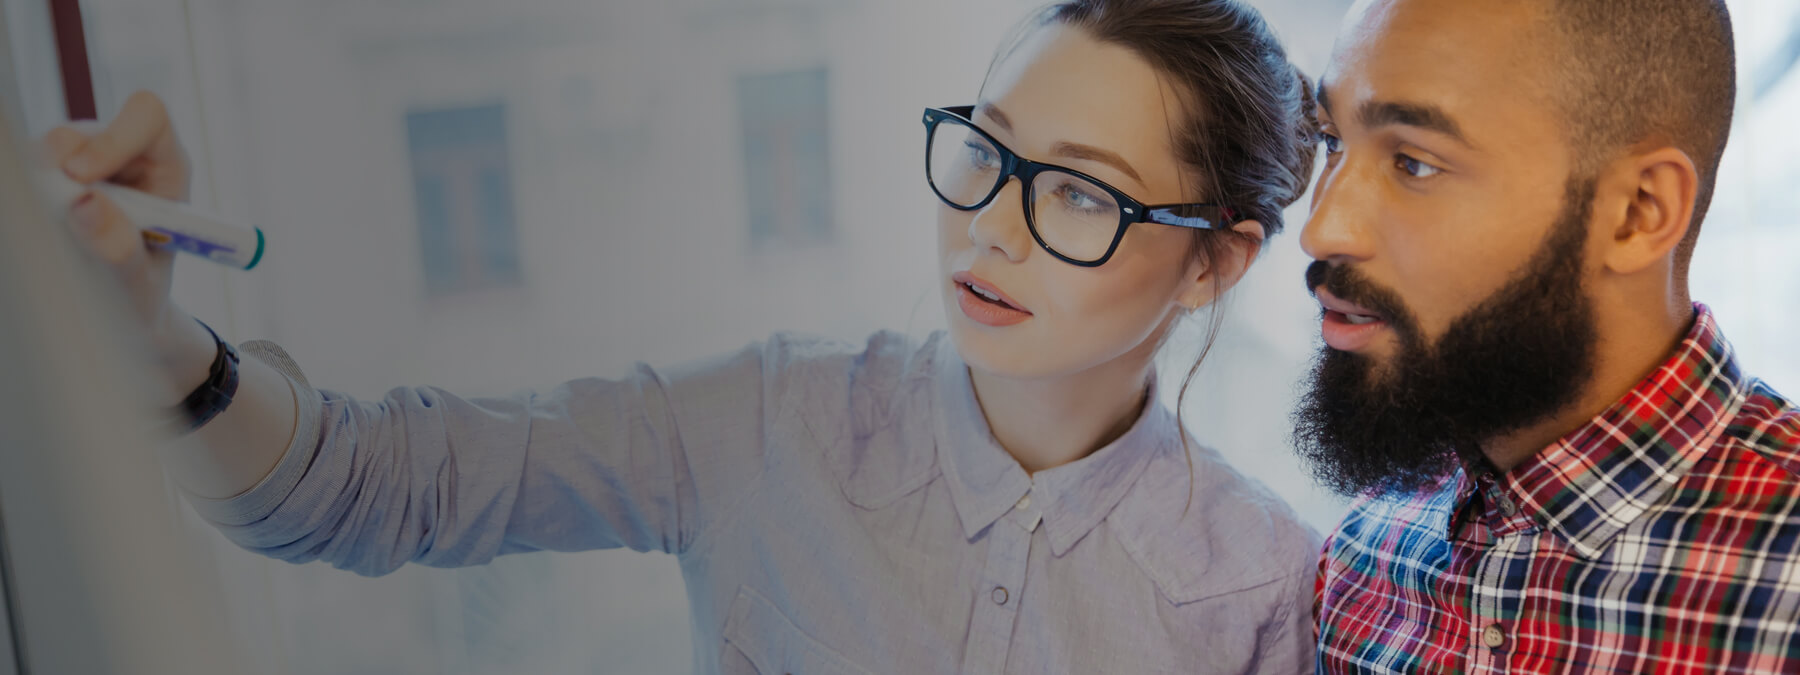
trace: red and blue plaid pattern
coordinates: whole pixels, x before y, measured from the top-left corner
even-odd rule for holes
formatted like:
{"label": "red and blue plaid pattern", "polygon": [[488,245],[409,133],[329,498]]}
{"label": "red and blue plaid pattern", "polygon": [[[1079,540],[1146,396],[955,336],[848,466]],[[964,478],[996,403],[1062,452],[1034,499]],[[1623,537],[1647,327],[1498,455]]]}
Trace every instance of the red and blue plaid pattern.
{"label": "red and blue plaid pattern", "polygon": [[1800,672],[1800,410],[1761,382],[1741,374],[1708,309],[1697,304],[1695,324],[1671,358],[1607,411],[1504,475],[1474,477],[1460,472],[1432,491],[1359,500],[1326,545],[1318,584],[1319,670],[1331,673],[1759,673]]}

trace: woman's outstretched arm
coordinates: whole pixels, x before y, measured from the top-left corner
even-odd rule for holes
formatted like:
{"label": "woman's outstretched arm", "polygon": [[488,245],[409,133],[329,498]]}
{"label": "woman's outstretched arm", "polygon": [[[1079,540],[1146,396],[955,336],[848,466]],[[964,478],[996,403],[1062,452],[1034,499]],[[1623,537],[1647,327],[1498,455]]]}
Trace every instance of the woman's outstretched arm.
{"label": "woman's outstretched arm", "polygon": [[[280,349],[269,343],[245,344],[237,392],[228,407],[196,433],[198,443],[181,444],[164,455],[166,468],[199,510],[242,546],[294,562],[319,559],[366,574],[382,574],[410,561],[443,566],[477,564],[511,551],[616,547],[679,552],[760,477],[765,409],[781,366],[781,339],[665,375],[643,366],[622,379],[575,379],[549,391],[473,400],[428,387],[396,388],[379,401],[362,401],[313,387]],[[169,410],[205,380],[217,349],[211,335],[169,299],[173,253],[148,246],[133,223],[97,193],[74,207],[71,220],[78,239],[114,272],[165,376],[167,391],[152,404]],[[104,129],[61,127],[43,139],[49,161],[83,183],[107,180],[170,199],[186,200],[190,167],[159,99],[141,92]]]}
{"label": "woman's outstretched arm", "polygon": [[782,359],[781,339],[663,372],[641,364],[624,377],[575,379],[550,389],[491,398],[464,398],[433,387],[396,387],[379,400],[360,400],[313,387],[278,347],[264,341],[245,344],[246,361],[260,360],[297,393],[296,432],[272,471],[250,490],[226,499],[192,499],[197,509],[242,547],[294,563],[319,560],[366,575],[385,574],[410,561],[435,566],[475,565],[510,552],[628,547],[640,551],[683,552],[716,517],[729,512],[761,480],[766,402],[773,395],[766,369]]}

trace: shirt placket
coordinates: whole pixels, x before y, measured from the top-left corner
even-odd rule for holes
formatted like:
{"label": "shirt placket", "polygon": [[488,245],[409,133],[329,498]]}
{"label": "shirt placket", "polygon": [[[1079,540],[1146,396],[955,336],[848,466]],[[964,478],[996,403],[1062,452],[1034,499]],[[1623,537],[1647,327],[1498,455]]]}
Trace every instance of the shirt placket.
{"label": "shirt placket", "polygon": [[1032,496],[1029,490],[1006,515],[990,529],[988,554],[981,573],[981,583],[977,587],[969,638],[965,648],[962,673],[966,675],[996,675],[1003,673],[1013,638],[1034,533],[1041,522],[1041,510],[1032,503]]}
{"label": "shirt placket", "polygon": [[1507,673],[1510,655],[1516,645],[1517,617],[1515,611],[1522,589],[1509,587],[1507,579],[1524,579],[1523,570],[1514,571],[1513,566],[1527,564],[1533,539],[1528,528],[1521,528],[1516,503],[1492,482],[1484,480],[1480,491],[1490,508],[1485,509],[1485,516],[1493,525],[1494,537],[1482,549],[1471,587],[1473,598],[1469,628],[1472,632],[1468,660],[1470,673]]}

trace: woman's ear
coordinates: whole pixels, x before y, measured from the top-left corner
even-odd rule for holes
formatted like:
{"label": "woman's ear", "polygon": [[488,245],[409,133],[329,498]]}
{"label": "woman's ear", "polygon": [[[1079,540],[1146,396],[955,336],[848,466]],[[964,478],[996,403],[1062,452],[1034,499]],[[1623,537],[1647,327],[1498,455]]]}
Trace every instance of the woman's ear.
{"label": "woman's ear", "polygon": [[1232,231],[1240,236],[1220,235],[1220,245],[1215,251],[1215,258],[1209,266],[1205,261],[1195,261],[1189,267],[1189,275],[1176,301],[1187,310],[1196,310],[1209,304],[1239,281],[1256,258],[1265,239],[1265,233],[1260,221],[1246,220],[1233,225]]}

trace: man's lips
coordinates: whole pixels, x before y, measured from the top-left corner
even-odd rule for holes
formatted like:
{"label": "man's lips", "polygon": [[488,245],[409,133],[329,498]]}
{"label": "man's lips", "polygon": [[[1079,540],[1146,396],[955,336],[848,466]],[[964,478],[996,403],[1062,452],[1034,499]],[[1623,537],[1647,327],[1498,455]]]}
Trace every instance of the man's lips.
{"label": "man's lips", "polygon": [[1338,298],[1321,286],[1314,289],[1314,293],[1324,310],[1322,321],[1322,334],[1329,347],[1342,351],[1356,351],[1365,347],[1389,326],[1386,318],[1374,311]]}
{"label": "man's lips", "polygon": [[1368,323],[1380,321],[1386,321],[1384,317],[1378,312],[1344,300],[1333,295],[1325,287],[1321,286],[1314,289],[1314,295],[1321,305],[1328,313],[1335,312],[1354,319],[1356,323]]}

